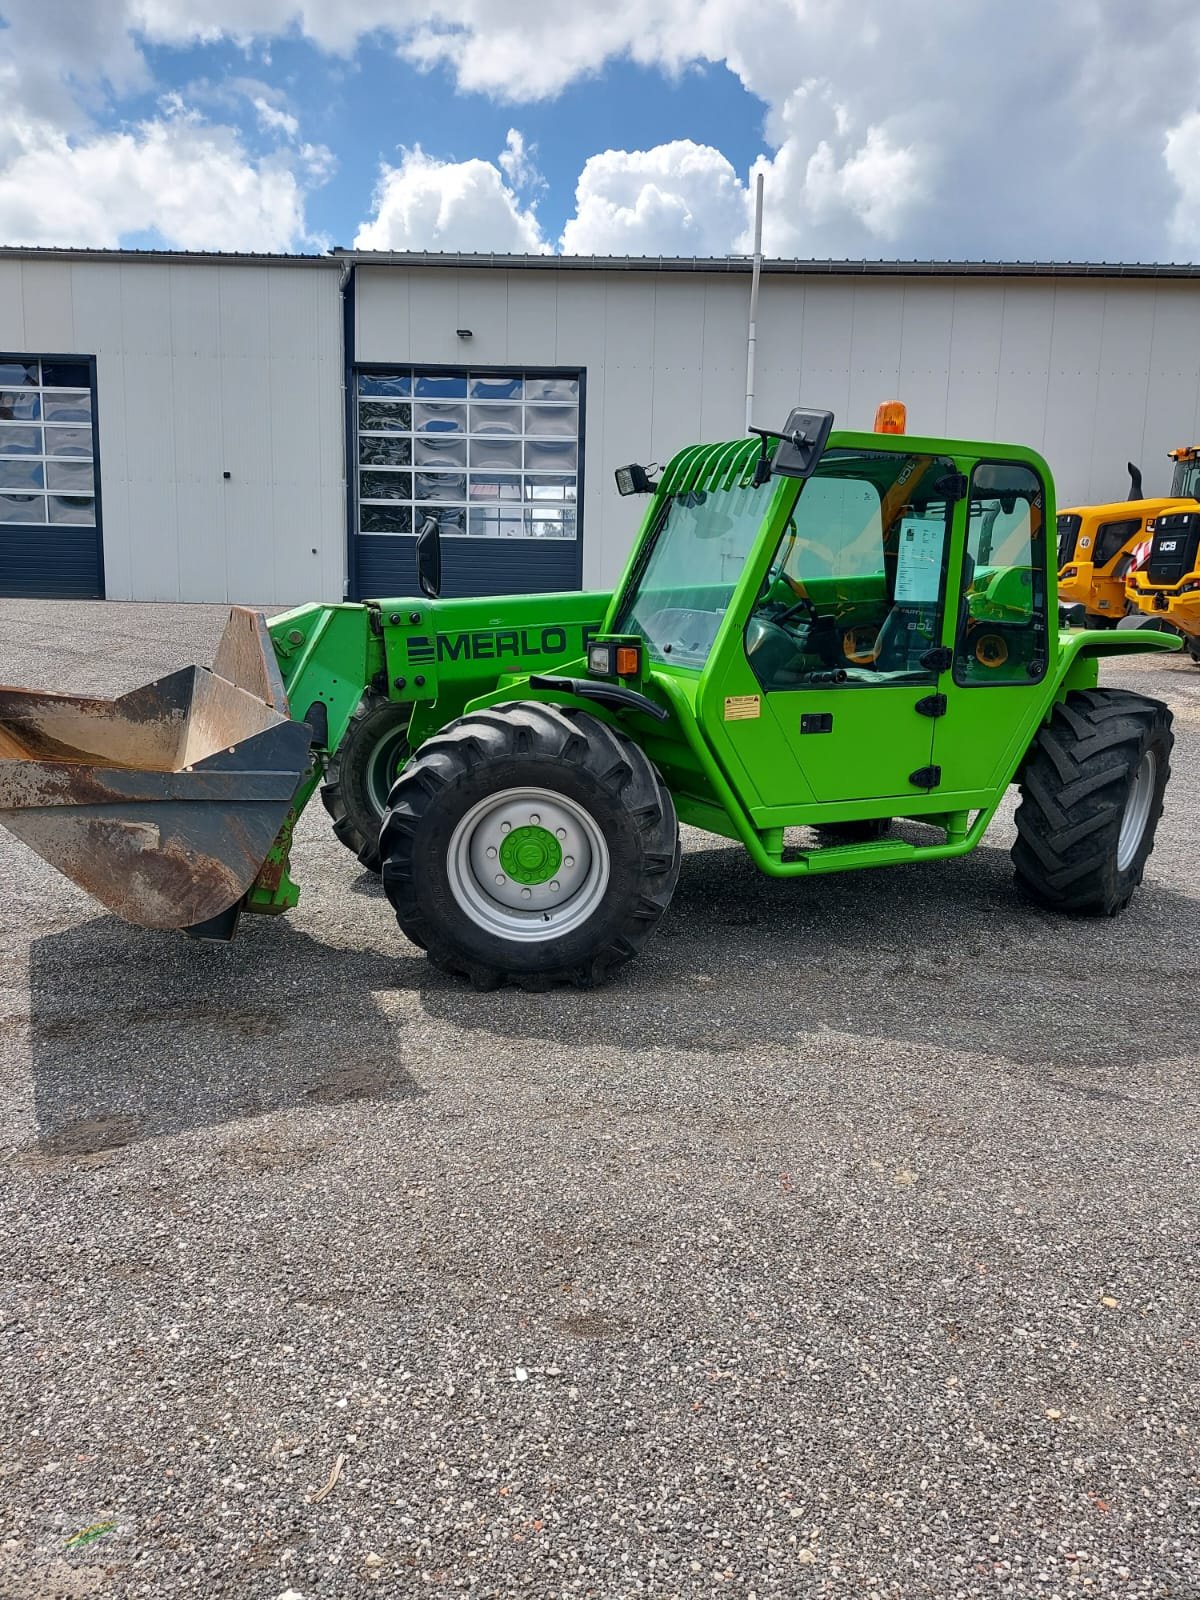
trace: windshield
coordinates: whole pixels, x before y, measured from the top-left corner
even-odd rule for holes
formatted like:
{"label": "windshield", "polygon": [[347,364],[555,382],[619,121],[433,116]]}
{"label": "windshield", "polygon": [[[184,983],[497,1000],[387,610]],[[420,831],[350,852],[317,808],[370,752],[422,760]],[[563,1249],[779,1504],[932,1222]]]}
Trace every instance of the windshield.
{"label": "windshield", "polygon": [[1181,498],[1191,497],[1200,500],[1200,460],[1189,462],[1177,462],[1173,476],[1172,495]]}
{"label": "windshield", "polygon": [[779,483],[776,479],[758,487],[690,491],[672,498],[648,544],[649,554],[640,572],[634,572],[632,585],[616,619],[615,632],[642,636],[651,660],[691,667],[703,667]]}

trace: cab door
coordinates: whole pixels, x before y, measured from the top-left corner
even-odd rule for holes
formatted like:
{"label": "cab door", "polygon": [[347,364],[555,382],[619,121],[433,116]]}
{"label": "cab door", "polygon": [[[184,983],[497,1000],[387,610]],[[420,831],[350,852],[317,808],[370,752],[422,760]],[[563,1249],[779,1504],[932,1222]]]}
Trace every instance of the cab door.
{"label": "cab door", "polygon": [[708,703],[765,808],[878,799],[886,803],[929,790],[941,673],[949,663],[943,642],[949,557],[963,480],[953,459],[926,453],[842,448],[828,451],[800,494],[743,635],[741,655],[723,683],[724,700]]}
{"label": "cab door", "polygon": [[1051,560],[1046,533],[1053,520],[1042,477],[1030,463],[982,461],[971,472],[961,576],[963,598],[955,634],[951,671],[946,680],[946,713],[936,723],[934,748],[943,790],[984,791],[1008,780],[1019,747],[1023,749],[1042,713],[1044,698],[1040,688],[1049,665],[1048,572]]}

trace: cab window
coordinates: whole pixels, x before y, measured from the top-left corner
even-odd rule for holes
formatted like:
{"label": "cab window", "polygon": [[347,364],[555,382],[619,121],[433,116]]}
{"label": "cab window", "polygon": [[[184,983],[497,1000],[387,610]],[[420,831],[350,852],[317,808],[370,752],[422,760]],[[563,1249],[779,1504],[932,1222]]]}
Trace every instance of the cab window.
{"label": "cab window", "polygon": [[1111,522],[1101,525],[1096,535],[1093,556],[1093,566],[1100,567],[1107,565],[1118,553],[1129,539],[1142,532],[1142,518],[1134,518]]}
{"label": "cab window", "polygon": [[1034,682],[1045,674],[1047,657],[1047,603],[1045,545],[1045,498],[1041,481],[1032,469],[1020,464],[982,463],[976,467],[970,483],[968,525],[954,663],[955,681],[969,688]]}
{"label": "cab window", "polygon": [[835,684],[866,687],[901,682],[932,682],[937,668],[924,659],[941,638],[945,563],[956,479],[953,462],[938,456],[833,449],[828,451],[801,490],[744,633],[747,659],[760,684],[767,692]]}

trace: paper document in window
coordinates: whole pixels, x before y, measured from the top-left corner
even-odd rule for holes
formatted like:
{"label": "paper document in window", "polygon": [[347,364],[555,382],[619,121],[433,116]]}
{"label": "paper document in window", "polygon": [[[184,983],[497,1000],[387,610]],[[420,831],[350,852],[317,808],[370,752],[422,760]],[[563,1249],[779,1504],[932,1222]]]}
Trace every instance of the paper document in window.
{"label": "paper document in window", "polygon": [[901,521],[894,601],[899,604],[936,604],[939,598],[946,523],[944,513],[929,517],[911,516]]}

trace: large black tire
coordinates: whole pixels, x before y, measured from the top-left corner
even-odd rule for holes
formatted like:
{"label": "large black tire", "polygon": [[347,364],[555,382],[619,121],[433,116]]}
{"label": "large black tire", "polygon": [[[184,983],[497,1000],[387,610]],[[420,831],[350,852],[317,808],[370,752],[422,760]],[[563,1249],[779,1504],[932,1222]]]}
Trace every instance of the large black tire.
{"label": "large black tire", "polygon": [[[425,742],[396,782],[381,835],[383,885],[403,931],[426,950],[436,965],[485,989],[506,981],[537,990],[559,981],[590,988],[642,949],[668,907],[677,881],[680,857],[677,819],[670,794],[641,748],[609,725],[589,715],[550,704],[515,702],[468,714]],[[532,885],[529,909],[512,901],[532,879],[496,875],[509,904],[491,904],[491,880],[473,867],[483,850],[496,859],[491,830],[504,851],[504,835],[515,825],[496,820],[513,807],[520,833],[537,819],[561,821],[569,850],[578,829],[580,860],[563,855],[562,882],[543,880]],[[558,919],[565,931],[541,937],[540,928]],[[582,872],[573,889],[567,868]]]}
{"label": "large black tire", "polygon": [[1016,812],[1017,840],[1011,852],[1019,887],[1027,897],[1050,909],[1084,915],[1114,915],[1125,907],[1141,881],[1162,810],[1172,744],[1171,713],[1163,703],[1123,690],[1096,689],[1070,693],[1039,733],[1023,769],[1020,804]]}
{"label": "large black tire", "polygon": [[1200,666],[1200,638],[1188,637],[1185,640],[1185,647],[1193,664]]}
{"label": "large black tire", "polygon": [[379,835],[392,785],[410,755],[408,735],[412,706],[394,702],[376,690],[368,690],[354,713],[344,739],[328,763],[320,797],[333,820],[333,832],[370,872],[380,872]]}

